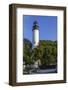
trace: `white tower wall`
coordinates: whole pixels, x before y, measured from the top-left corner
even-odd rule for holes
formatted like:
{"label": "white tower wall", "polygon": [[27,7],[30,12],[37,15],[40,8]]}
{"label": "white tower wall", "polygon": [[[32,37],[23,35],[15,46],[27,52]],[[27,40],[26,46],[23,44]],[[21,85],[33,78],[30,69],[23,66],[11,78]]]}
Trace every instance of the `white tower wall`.
{"label": "white tower wall", "polygon": [[33,30],[33,43],[34,47],[35,47],[39,45],[39,31],[40,30],[37,29]]}

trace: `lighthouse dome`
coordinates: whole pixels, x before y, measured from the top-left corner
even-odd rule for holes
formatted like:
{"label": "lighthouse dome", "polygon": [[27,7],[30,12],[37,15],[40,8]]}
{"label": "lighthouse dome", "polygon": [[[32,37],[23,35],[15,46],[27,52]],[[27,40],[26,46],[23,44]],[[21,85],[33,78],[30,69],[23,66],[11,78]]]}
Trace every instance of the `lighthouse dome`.
{"label": "lighthouse dome", "polygon": [[36,21],[34,21],[33,26],[33,30],[37,30],[35,29],[39,30],[38,22]]}

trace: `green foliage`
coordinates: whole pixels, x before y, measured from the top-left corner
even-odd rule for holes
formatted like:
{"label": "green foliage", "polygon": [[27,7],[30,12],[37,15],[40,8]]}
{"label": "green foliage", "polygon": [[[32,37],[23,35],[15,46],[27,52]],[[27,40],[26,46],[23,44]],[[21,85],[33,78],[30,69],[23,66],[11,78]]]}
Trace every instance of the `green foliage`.
{"label": "green foliage", "polygon": [[[24,54],[23,57],[26,64],[30,64],[34,62],[35,61],[40,60],[40,61],[42,65],[56,65],[57,61],[57,41],[44,40],[40,40],[39,46],[35,47],[37,48],[32,48],[32,45],[30,41],[28,40],[26,40],[24,44],[24,52],[23,50]],[[26,41],[27,41],[27,42],[26,43]]]}
{"label": "green foliage", "polygon": [[32,63],[31,56],[32,44],[28,39],[24,39],[23,50],[23,59],[25,62],[25,64],[31,64]]}
{"label": "green foliage", "polygon": [[[57,62],[56,63],[57,59],[57,42],[55,41],[43,41],[41,42],[45,42],[45,46],[43,46],[44,48],[43,53],[44,51],[41,61],[41,63],[45,65],[55,65]],[[43,62],[42,63],[42,61],[43,61]]]}

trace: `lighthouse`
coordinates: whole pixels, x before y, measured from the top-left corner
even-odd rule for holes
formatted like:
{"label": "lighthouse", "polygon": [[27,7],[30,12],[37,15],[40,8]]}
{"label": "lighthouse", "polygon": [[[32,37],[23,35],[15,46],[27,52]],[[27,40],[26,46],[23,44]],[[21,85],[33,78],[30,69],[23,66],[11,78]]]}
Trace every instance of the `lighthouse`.
{"label": "lighthouse", "polygon": [[33,47],[37,47],[39,44],[39,29],[38,22],[36,21],[34,21],[33,26],[33,30],[32,28],[33,34]]}

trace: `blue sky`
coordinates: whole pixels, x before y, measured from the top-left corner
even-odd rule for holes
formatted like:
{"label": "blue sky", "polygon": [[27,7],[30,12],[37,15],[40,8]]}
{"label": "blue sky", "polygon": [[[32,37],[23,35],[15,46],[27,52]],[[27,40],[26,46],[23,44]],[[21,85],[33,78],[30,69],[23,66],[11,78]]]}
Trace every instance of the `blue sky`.
{"label": "blue sky", "polygon": [[53,40],[53,41],[57,40],[57,16],[36,16],[28,15],[24,15],[23,17],[24,21],[23,19],[24,31],[24,38],[26,38],[30,40],[32,43],[32,39],[33,35],[32,36],[33,33],[32,32],[33,22],[36,21],[38,22],[40,35],[40,40]]}

